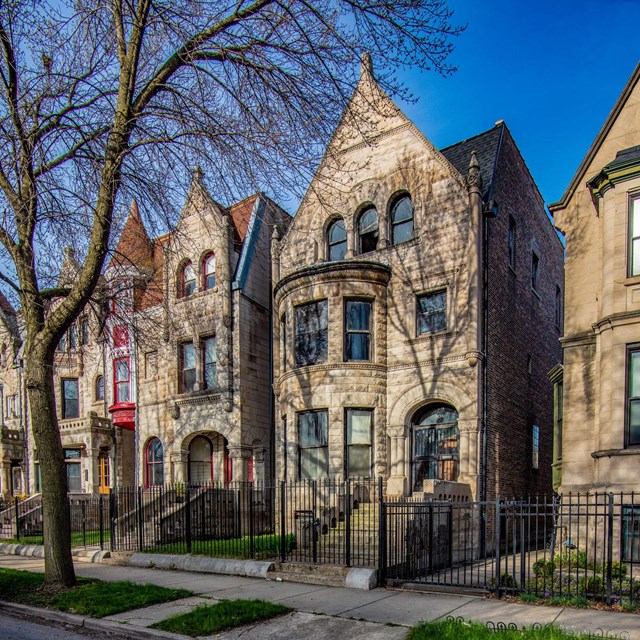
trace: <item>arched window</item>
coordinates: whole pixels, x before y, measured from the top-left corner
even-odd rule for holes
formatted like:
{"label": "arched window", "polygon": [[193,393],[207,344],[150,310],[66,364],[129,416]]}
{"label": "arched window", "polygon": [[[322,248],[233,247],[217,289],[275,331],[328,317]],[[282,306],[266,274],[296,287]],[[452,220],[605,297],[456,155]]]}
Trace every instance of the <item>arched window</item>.
{"label": "arched window", "polygon": [[146,448],[145,467],[145,474],[146,486],[153,486],[162,485],[164,482],[163,457],[163,448],[162,444],[158,438],[154,437],[148,443]]}
{"label": "arched window", "polygon": [[216,272],[215,253],[210,253],[205,256],[202,265],[203,287],[204,290],[213,289],[216,285]]}
{"label": "arched window", "polygon": [[205,485],[212,483],[212,467],[213,463],[212,456],[212,444],[210,440],[203,436],[196,436],[191,442],[189,446],[189,464],[188,471],[189,483],[197,485]]}
{"label": "arched window", "polygon": [[394,245],[413,239],[414,219],[413,208],[411,198],[407,195],[403,195],[396,200],[391,209],[391,240]]}
{"label": "arched window", "polygon": [[358,253],[363,254],[376,250],[378,246],[378,214],[376,208],[372,206],[364,210],[361,214],[358,220]]}
{"label": "arched window", "polygon": [[347,245],[347,236],[343,218],[337,218],[329,225],[327,232],[328,254],[328,261],[335,261],[342,260],[345,258]]}
{"label": "arched window", "polygon": [[449,405],[441,404],[432,404],[417,412],[412,421],[413,440],[412,447],[413,485],[415,491],[422,491],[423,480],[433,479],[451,481],[456,481],[458,476],[459,445],[458,414],[456,410]]}
{"label": "arched window", "polygon": [[104,390],[105,392],[104,378],[101,374],[96,378],[95,385],[95,401],[100,401],[104,400]]}
{"label": "arched window", "polygon": [[196,274],[190,261],[183,264],[180,275],[179,297],[186,297],[192,295],[196,290]]}

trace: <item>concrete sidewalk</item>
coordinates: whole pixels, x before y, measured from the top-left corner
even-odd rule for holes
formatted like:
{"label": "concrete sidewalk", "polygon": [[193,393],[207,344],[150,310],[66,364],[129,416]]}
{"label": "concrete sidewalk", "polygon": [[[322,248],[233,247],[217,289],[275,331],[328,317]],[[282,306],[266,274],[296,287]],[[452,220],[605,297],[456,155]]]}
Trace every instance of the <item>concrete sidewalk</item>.
{"label": "concrete sidewalk", "polygon": [[[151,583],[163,586],[188,589],[194,593],[194,598],[111,616],[107,621],[120,623],[122,628],[143,629],[157,620],[191,608],[203,602],[212,603],[221,599],[261,599],[286,605],[298,612],[284,618],[257,625],[252,629],[242,628],[242,639],[247,640],[274,638],[285,640],[323,638],[336,635],[343,640],[355,640],[360,638],[400,640],[415,623],[455,616],[471,621],[515,623],[519,626],[551,623],[573,631],[640,640],[640,615],[582,609],[537,606],[511,603],[469,595],[459,595],[383,589],[369,591],[224,575],[206,575],[177,570],[167,571],[153,569],[78,562],[75,567],[78,575],[107,581],[128,580],[138,583]],[[17,556],[0,556],[0,567],[43,571],[43,559]],[[237,630],[214,636],[227,639],[239,637]]]}

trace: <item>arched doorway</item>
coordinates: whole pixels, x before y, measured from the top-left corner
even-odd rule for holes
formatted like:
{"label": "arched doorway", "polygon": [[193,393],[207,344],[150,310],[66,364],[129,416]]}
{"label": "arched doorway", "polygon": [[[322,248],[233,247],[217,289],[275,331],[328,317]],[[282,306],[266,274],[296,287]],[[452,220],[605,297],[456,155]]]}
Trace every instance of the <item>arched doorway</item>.
{"label": "arched doorway", "polygon": [[229,453],[228,442],[222,434],[215,432],[202,432],[197,435],[193,436],[188,445],[188,456],[187,471],[188,483],[196,485],[205,485],[214,483],[218,486],[226,485],[231,481],[232,473],[232,463]]}
{"label": "arched doorway", "polygon": [[411,422],[412,486],[414,491],[422,491],[423,481],[432,479],[450,481],[456,481],[459,473],[459,445],[458,412],[451,406],[443,403],[427,405],[416,412]]}
{"label": "arched doorway", "polygon": [[200,485],[210,484],[213,480],[212,473],[212,444],[209,438],[202,436],[196,436],[191,442],[189,446],[189,458],[188,479],[191,484]]}

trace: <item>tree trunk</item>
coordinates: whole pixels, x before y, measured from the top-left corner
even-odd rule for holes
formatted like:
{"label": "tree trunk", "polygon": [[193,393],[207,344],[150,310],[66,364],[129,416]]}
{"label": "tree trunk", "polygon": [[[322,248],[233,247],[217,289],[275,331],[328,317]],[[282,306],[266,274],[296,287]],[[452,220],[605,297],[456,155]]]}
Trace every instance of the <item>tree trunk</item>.
{"label": "tree trunk", "polygon": [[55,396],[53,378],[53,357],[36,353],[28,354],[26,361],[27,390],[30,412],[31,422],[41,470],[44,526],[45,578],[48,584],[55,583],[67,587],[75,585],[76,580],[71,551],[70,514],[67,487],[66,469],[55,407]]}

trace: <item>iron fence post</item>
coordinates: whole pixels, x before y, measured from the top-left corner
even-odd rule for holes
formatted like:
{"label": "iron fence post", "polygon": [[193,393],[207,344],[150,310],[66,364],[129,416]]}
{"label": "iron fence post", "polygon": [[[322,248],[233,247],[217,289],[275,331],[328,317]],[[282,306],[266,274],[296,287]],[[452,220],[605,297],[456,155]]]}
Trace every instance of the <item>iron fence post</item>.
{"label": "iron fence post", "polygon": [[82,499],[81,504],[81,508],[82,528],[82,532],[83,546],[86,547],[86,501]]}
{"label": "iron fence post", "polygon": [[608,496],[607,530],[607,553],[606,564],[607,604],[610,605],[612,598],[612,572],[613,550],[613,535],[614,513],[614,497],[613,493],[609,493]]}
{"label": "iron fence post", "polygon": [[433,571],[433,521],[434,513],[433,504],[431,501],[428,506],[428,535],[429,565],[429,572],[432,573]]}
{"label": "iron fence post", "polygon": [[251,482],[248,487],[249,513],[249,541],[250,545],[249,550],[250,558],[253,559],[254,557],[254,519],[253,496],[253,485]]}
{"label": "iron fence post", "polygon": [[191,514],[190,487],[191,486],[187,485],[185,493],[185,527],[186,543],[187,553],[191,553],[192,547]]}
{"label": "iron fence post", "polygon": [[110,550],[115,552],[116,548],[116,498],[114,492],[109,493],[109,516],[110,538]]}
{"label": "iron fence post", "polygon": [[104,525],[103,518],[103,496],[101,493],[99,496],[99,538],[100,547],[101,551],[104,550],[104,533],[103,529]]}
{"label": "iron fence post", "polygon": [[285,563],[286,557],[286,524],[285,520],[286,508],[286,485],[284,480],[282,480],[280,486],[280,548],[281,562]]}
{"label": "iron fence post", "polygon": [[139,551],[143,551],[143,508],[142,491],[142,487],[138,487],[137,495],[138,509],[137,508],[138,516],[138,535]]}
{"label": "iron fence post", "polygon": [[345,565],[350,567],[351,559],[351,488],[351,480],[347,478],[346,497],[346,502],[349,506],[345,506],[346,513],[345,528]]}
{"label": "iron fence post", "polygon": [[385,505],[383,497],[383,489],[382,478],[381,475],[378,479],[378,585],[382,586],[386,578],[386,540],[385,536],[386,532],[386,516]]}
{"label": "iron fence post", "polygon": [[521,505],[520,512],[520,583],[519,581],[520,592],[524,591],[525,581],[526,583],[525,550],[525,519],[523,511],[524,507],[525,506]]}
{"label": "iron fence post", "polygon": [[318,555],[317,557],[318,545],[318,538],[316,522],[316,513],[317,491],[317,485],[315,479],[312,482],[312,519],[311,526],[312,542],[313,564],[317,563]]}
{"label": "iron fence post", "polygon": [[19,542],[20,538],[19,531],[19,500],[17,496],[15,497],[14,498],[15,516],[16,528],[16,538]]}
{"label": "iron fence post", "polygon": [[495,588],[496,596],[500,598],[500,543],[501,545],[500,536],[500,519],[501,515],[500,510],[500,498],[497,494],[495,502],[495,524],[494,522],[495,530]]}

